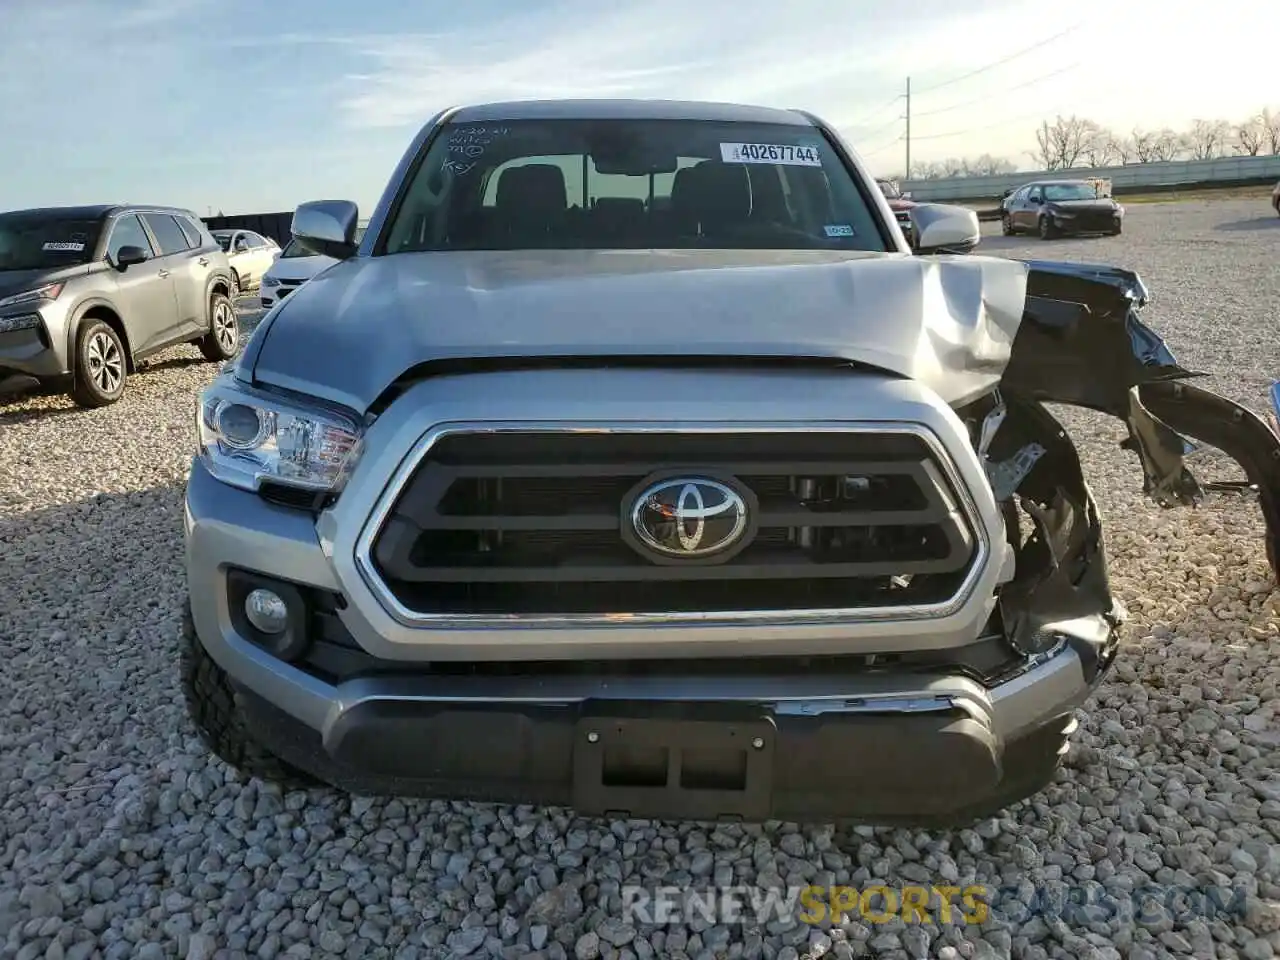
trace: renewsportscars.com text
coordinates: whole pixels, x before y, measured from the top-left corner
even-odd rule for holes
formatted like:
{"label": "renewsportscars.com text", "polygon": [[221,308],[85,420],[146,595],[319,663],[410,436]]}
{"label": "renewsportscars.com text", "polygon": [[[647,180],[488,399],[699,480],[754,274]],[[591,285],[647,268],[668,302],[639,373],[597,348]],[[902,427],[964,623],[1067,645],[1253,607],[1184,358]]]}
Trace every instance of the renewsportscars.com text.
{"label": "renewsportscars.com text", "polygon": [[1153,922],[1164,916],[1176,922],[1245,915],[1246,890],[1220,886],[1142,886],[1121,895],[1096,884],[1065,885],[1061,883],[1017,886],[964,885],[852,886],[809,886],[775,889],[741,886],[698,890],[673,886],[625,886],[620,890],[624,923],[659,926],[681,924],[698,917],[712,924],[766,923],[793,920],[815,925],[856,920],[874,924],[900,919],[907,924],[964,925],[1001,921],[1016,924],[1037,917],[1081,925],[1122,919],[1128,922]]}

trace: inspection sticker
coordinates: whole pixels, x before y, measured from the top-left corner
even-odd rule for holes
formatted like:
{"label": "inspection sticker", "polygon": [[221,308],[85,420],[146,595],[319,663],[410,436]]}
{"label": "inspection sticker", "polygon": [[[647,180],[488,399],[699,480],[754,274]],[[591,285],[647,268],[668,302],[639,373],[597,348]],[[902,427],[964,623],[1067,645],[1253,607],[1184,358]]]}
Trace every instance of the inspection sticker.
{"label": "inspection sticker", "polygon": [[789,144],[729,143],[720,143],[723,163],[770,163],[774,164],[821,167],[822,163],[818,150],[812,146],[800,146]]}
{"label": "inspection sticker", "polygon": [[824,229],[827,237],[831,238],[840,237],[851,237],[856,235],[851,225],[838,224],[840,225],[826,225]]}
{"label": "inspection sticker", "polygon": [[43,246],[43,251],[83,252],[86,244],[78,242],[46,242]]}

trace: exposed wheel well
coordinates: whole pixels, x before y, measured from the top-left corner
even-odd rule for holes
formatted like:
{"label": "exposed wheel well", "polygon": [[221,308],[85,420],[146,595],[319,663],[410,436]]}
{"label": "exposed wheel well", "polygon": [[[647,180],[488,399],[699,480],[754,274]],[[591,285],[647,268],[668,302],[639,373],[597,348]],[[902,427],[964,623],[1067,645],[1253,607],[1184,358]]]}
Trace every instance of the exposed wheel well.
{"label": "exposed wheel well", "polygon": [[209,291],[209,296],[211,297],[216,294],[220,294],[224,296],[230,296],[230,288],[226,281],[220,279],[214,281],[211,285]]}
{"label": "exposed wheel well", "polygon": [[89,320],[99,320],[105,323],[113,329],[120,339],[125,351],[126,369],[129,374],[136,372],[132,350],[124,324],[118,315],[108,307],[99,305],[91,307],[82,314],[77,323],[75,330],[75,334],[78,340],[80,327]]}

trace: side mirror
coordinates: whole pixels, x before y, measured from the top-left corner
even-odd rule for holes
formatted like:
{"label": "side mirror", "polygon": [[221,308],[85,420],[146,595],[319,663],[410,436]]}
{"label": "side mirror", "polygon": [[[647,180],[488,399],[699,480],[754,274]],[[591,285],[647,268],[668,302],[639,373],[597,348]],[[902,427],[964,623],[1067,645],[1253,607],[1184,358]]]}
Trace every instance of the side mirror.
{"label": "side mirror", "polygon": [[115,259],[115,265],[117,269],[124,270],[130,266],[146,262],[149,258],[147,253],[142,248],[130,245],[120,247]]}
{"label": "side mirror", "polygon": [[1028,202],[1034,205],[1039,205],[1043,202],[1041,197],[1036,196],[1028,196]]}
{"label": "side mirror", "polygon": [[235,243],[234,248],[234,252],[246,252],[249,248],[247,241],[242,238]]}
{"label": "side mirror", "polygon": [[966,207],[942,204],[920,204],[911,210],[916,239],[915,246],[918,255],[953,253],[960,254],[970,252],[980,242],[981,230],[976,212]]}
{"label": "side mirror", "polygon": [[313,254],[344,260],[354,255],[358,247],[355,237],[359,218],[357,205],[349,201],[312,201],[300,205],[295,211],[291,228],[293,236],[303,248]]}

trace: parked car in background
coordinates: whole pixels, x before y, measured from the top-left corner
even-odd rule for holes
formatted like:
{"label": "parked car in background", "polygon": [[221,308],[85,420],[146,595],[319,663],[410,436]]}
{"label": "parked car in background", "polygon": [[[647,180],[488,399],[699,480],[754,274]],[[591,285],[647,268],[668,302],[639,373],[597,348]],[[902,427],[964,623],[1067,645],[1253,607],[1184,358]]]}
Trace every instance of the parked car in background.
{"label": "parked car in background", "polygon": [[1017,189],[1005,199],[1002,205],[1002,229],[1005,236],[1034,231],[1043,239],[1052,239],[1059,236],[1094,234],[1120,235],[1122,231],[1124,208],[1110,196],[1101,196],[1098,184],[1085,180],[1054,179],[1029,183]]}
{"label": "parked car in background", "polygon": [[[262,278],[259,293],[261,307],[269,309],[308,280],[312,278],[337,261],[331,257],[313,254],[294,240],[290,240]],[[357,243],[364,233],[362,229],[357,231]]]}
{"label": "parked car in background", "polygon": [[178,342],[196,342],[208,360],[223,361],[238,352],[239,330],[231,298],[233,279],[227,257],[196,215],[185,208],[108,205],[30,209],[0,213],[0,376],[19,374],[63,385],[80,406],[99,407],[117,401],[123,393],[126,378],[143,358]]}
{"label": "parked car in background", "polygon": [[245,229],[222,229],[211,232],[228,257],[236,285],[235,296],[256,286],[281,252],[279,244],[273,239]]}
{"label": "parked car in background", "polygon": [[910,193],[903,193],[897,182],[891,179],[877,179],[876,183],[884,196],[908,242],[914,247],[914,236],[915,230],[910,211],[918,205],[910,197]]}

